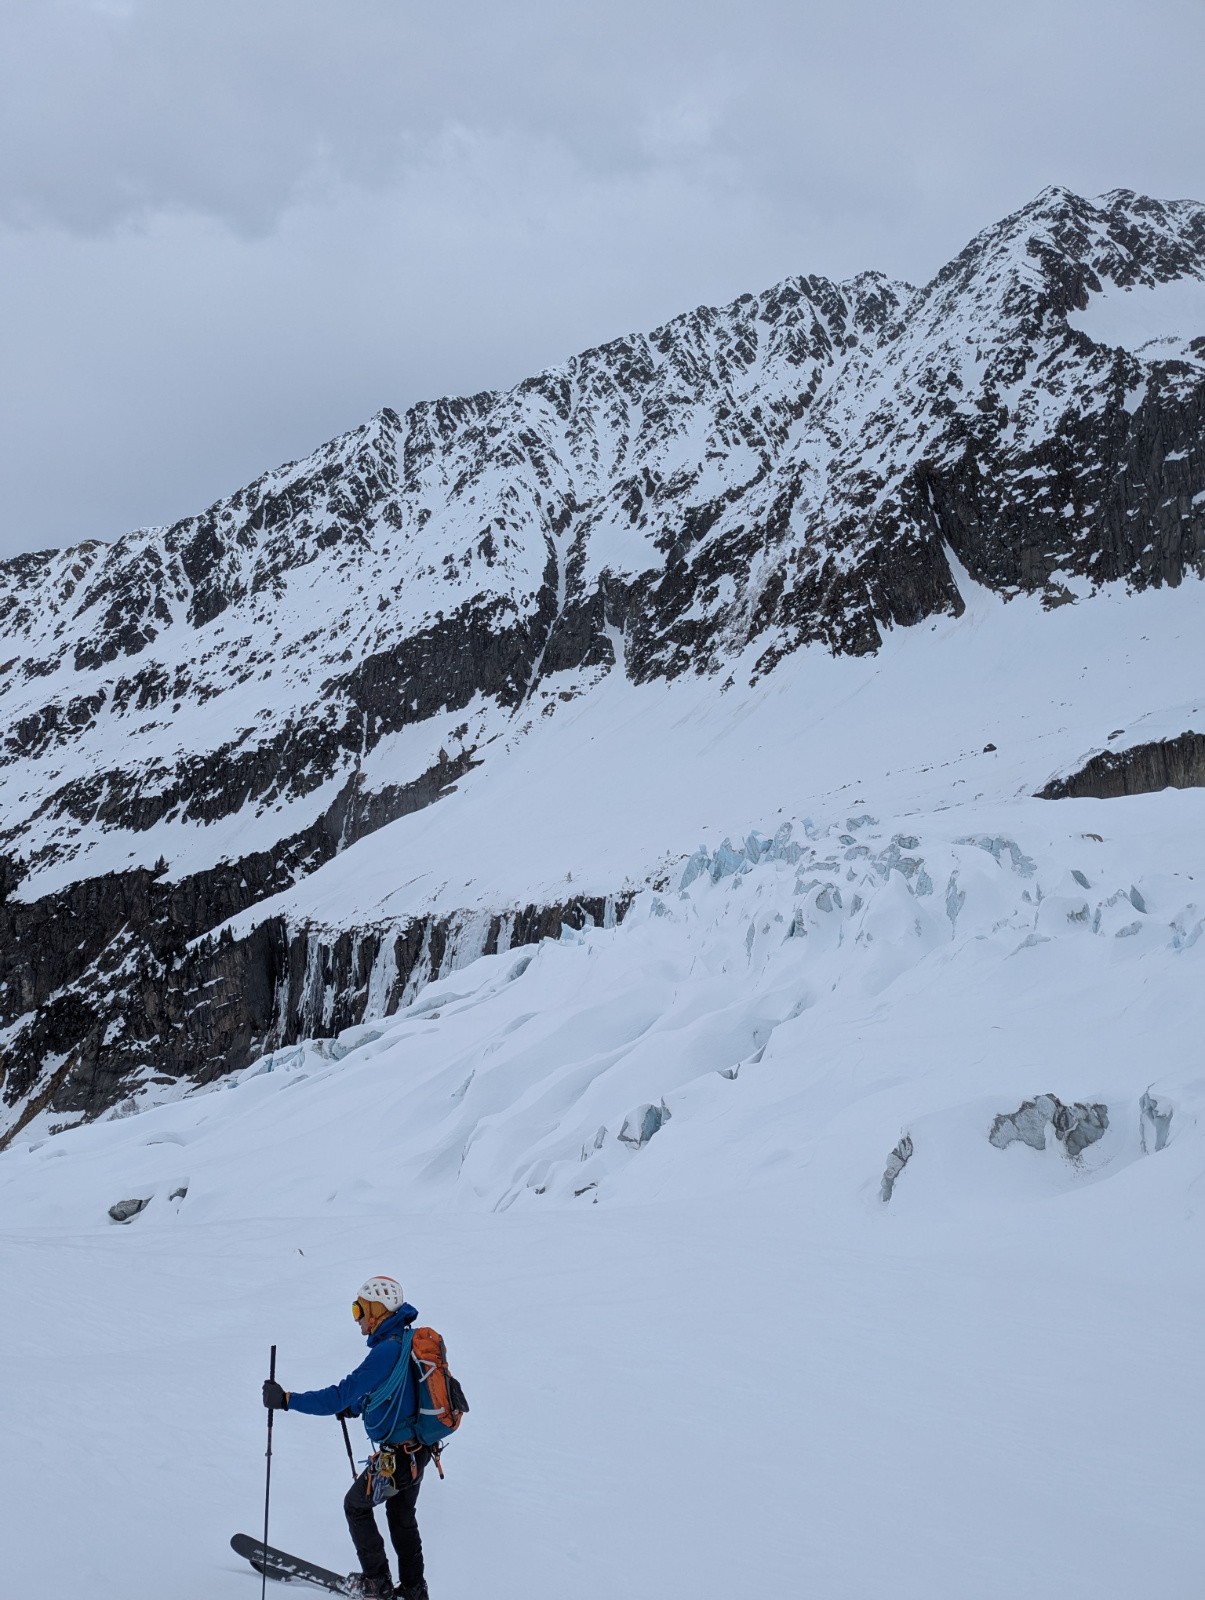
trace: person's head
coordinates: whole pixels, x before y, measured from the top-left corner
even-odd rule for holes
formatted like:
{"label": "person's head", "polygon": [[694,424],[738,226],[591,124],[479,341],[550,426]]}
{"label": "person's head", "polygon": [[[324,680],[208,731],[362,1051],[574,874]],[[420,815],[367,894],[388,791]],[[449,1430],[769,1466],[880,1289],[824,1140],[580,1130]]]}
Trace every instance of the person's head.
{"label": "person's head", "polygon": [[363,1335],[370,1336],[379,1325],[404,1304],[404,1295],[401,1285],[393,1278],[381,1274],[369,1278],[360,1288],[352,1306],[352,1312]]}

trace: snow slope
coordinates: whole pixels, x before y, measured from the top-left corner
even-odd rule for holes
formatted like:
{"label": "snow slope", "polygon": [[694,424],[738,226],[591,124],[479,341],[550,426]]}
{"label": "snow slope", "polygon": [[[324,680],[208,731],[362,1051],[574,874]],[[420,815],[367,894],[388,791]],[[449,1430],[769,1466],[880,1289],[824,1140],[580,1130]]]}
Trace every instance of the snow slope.
{"label": "snow slope", "polygon": [[1092,296],[1084,310],[1071,312],[1067,321],[1098,343],[1140,352],[1165,359],[1191,359],[1193,341],[1199,341],[1205,328],[1205,280],[1192,276],[1167,282],[1121,289],[1115,286]]}
{"label": "snow slope", "polygon": [[[829,1600],[1196,1597],[1205,1550],[1200,1518],[1203,1300],[1205,792],[1190,789],[1109,801],[1031,799],[1044,777],[1125,729],[1128,740],[1199,726],[1201,586],[1100,595],[1051,612],[975,590],[963,618],[893,636],[873,660],[800,653],[757,684],[702,701],[692,683],[633,686],[610,674],[510,746],[447,801],[387,826],[287,893],[296,916],[389,915],[548,889],[568,873],[631,903],[619,924],[464,961],[394,1014],[275,1054],[217,1085],[49,1138],[36,1122],[0,1158],[0,1321],[8,1375],[0,1472],[6,1588],[19,1595],[64,1578],[99,1600],[250,1600],[258,1580],[225,1549],[229,1533],[260,1526],[264,1420],[257,1393],[273,1340],[286,1387],[330,1382],[358,1359],[349,1299],[369,1271],[392,1270],[448,1342],[474,1410],[419,1503],[434,1600],[485,1593],[523,1600],[815,1593]],[[352,1565],[338,1505],[348,1469],[336,1423],[281,1416],[273,1465],[273,1541],[332,1566]],[[988,1142],[996,1121],[1045,1093],[1063,1105],[1061,1132],[1101,1131],[1079,1154],[1046,1123],[1043,1148]],[[111,1223],[106,1208],[129,1197],[150,1202],[128,1225]],[[912,1152],[883,1201],[889,1156]]]}
{"label": "snow slope", "polygon": [[470,912],[574,891],[616,895],[673,869],[697,844],[744,838],[753,827],[773,832],[784,817],[832,817],[857,802],[893,817],[988,802],[1021,806],[1054,772],[1077,765],[1096,750],[1205,728],[1205,587],[1193,580],[1177,589],[1132,593],[1120,584],[1048,613],[1034,596],[1004,601],[956,568],[966,610],[915,629],[893,631],[873,657],[841,658],[819,648],[801,650],[751,685],[737,659],[722,694],[708,678],[635,685],[619,673],[554,681],[527,718],[499,733],[486,761],[436,806],[406,816],[355,844],[289,890],[231,920],[237,933],[273,911],[326,930],[461,906]]}

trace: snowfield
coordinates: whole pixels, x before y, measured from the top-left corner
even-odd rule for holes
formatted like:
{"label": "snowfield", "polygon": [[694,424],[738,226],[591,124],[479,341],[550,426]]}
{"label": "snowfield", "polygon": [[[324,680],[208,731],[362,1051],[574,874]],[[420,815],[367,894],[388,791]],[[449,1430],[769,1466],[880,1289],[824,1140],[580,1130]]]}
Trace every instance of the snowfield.
{"label": "snowfield", "polygon": [[1069,324],[1087,334],[1095,343],[1137,351],[1156,359],[1191,359],[1194,340],[1199,344],[1205,324],[1205,281],[1196,277],[1186,277],[1152,285],[1138,285],[1124,290],[1114,285],[1090,298],[1085,310],[1068,313]]}
{"label": "snowfield", "polygon": [[[986,596],[961,575],[967,614],[892,636],[874,659],[801,652],[754,688],[600,679],[526,732],[514,726],[453,797],[364,839],[285,897],[315,924],[462,906],[467,916],[563,885],[613,896],[615,924],[466,962],[395,1014],[258,1061],[236,1078],[157,1105],[153,1085],[121,1115],[49,1138],[42,1119],[0,1158],[0,1324],[7,1372],[0,1471],[5,1594],[76,1591],[96,1600],[252,1600],[260,1580],[226,1548],[231,1533],[261,1529],[267,1346],[286,1388],[333,1382],[360,1358],[349,1301],[368,1272],[393,1272],[448,1345],[473,1409],[419,1503],[433,1600],[724,1600],[736,1594],[894,1600],[1184,1600],[1201,1594],[1205,1139],[1205,791],[1173,791],[1108,801],[1032,799],[1044,780],[1095,750],[1200,728],[1201,585],[1086,598],[1056,610]],[[274,1431],[271,1542],[340,1570],[354,1564],[339,1505],[349,1470],[336,1421],[281,1415]],[[106,1213],[126,1198],[150,1202],[125,1225]]]}

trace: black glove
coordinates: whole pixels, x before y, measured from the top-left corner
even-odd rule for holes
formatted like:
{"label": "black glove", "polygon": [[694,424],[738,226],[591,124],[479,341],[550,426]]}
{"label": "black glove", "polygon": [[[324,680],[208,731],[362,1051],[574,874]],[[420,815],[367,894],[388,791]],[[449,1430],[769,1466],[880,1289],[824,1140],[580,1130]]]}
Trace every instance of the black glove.
{"label": "black glove", "polygon": [[336,1414],[337,1419],[342,1420],[357,1418],[360,1414],[358,1410],[350,1407],[339,1411]]}
{"label": "black glove", "polygon": [[285,1390],[273,1379],[264,1380],[262,1392],[263,1403],[265,1408],[287,1410],[289,1397]]}

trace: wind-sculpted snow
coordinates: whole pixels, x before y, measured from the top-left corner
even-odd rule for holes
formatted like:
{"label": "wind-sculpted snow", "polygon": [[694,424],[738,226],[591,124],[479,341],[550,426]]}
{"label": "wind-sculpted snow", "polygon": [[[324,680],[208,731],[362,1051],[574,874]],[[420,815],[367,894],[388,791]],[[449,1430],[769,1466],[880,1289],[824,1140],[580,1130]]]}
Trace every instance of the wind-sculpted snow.
{"label": "wind-sculpted snow", "polygon": [[[612,677],[643,686],[699,679],[722,721],[723,696],[770,683],[777,667],[812,651],[865,660],[906,626],[961,616],[974,585],[1059,606],[1118,582],[1134,589],[1176,585],[1205,569],[1205,328],[1129,348],[1107,344],[1118,297],[1179,285],[1181,307],[1205,278],[1205,207],[1114,192],[1092,202],[1055,189],[979,236],[921,290],[867,272],[843,284],[803,276],[585,352],[505,392],[434,401],[373,420],[174,527],[17,559],[1,567],[0,881],[8,927],[0,984],[7,1119],[25,1117],[40,1095],[63,1110],[109,1104],[133,1069],[198,1076],[243,1065],[249,1049],[293,1029],[269,997],[290,994],[308,935],[294,924],[237,924],[246,944],[195,965],[198,942],[317,873],[370,833],[459,792],[479,768],[483,780]],[[368,984],[377,949],[360,923],[332,982]],[[490,914],[549,911],[575,895],[520,887]],[[307,1026],[330,1028],[339,1012],[331,995],[306,1010]],[[211,984],[240,994],[199,1020]],[[635,866],[591,895],[643,881]],[[462,911],[451,876],[439,916]],[[403,867],[396,890],[424,869]]]}

